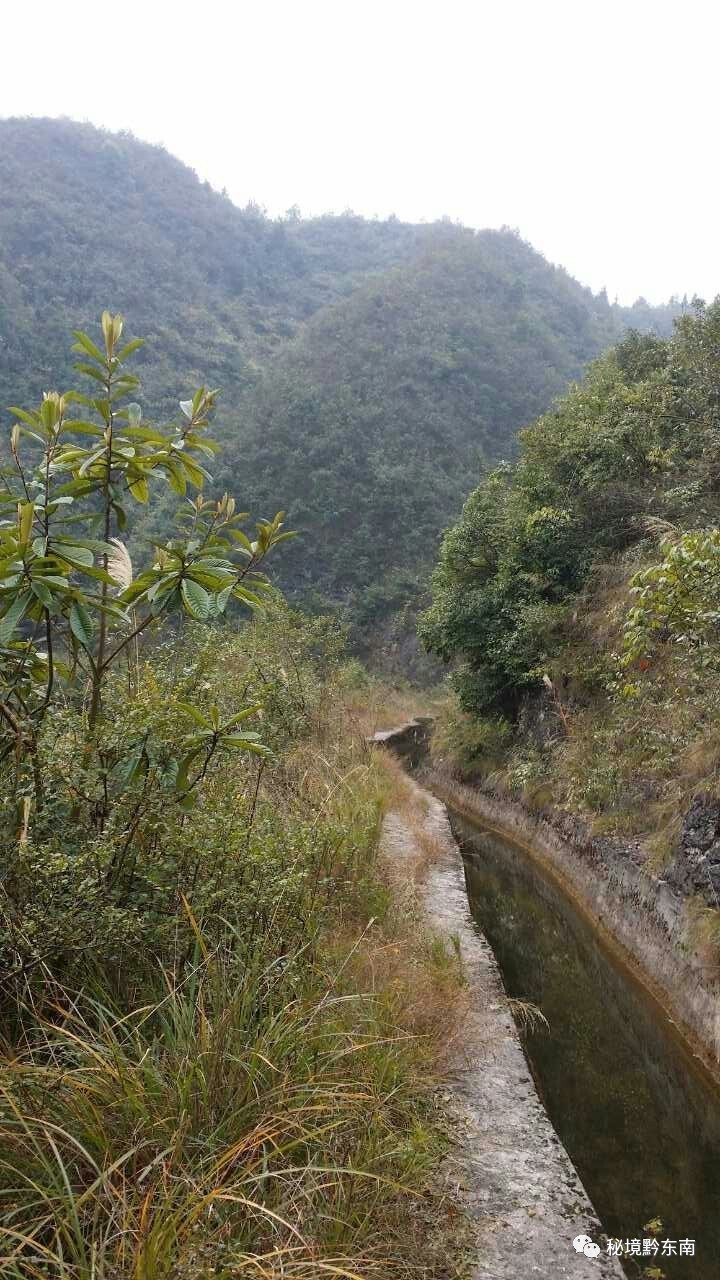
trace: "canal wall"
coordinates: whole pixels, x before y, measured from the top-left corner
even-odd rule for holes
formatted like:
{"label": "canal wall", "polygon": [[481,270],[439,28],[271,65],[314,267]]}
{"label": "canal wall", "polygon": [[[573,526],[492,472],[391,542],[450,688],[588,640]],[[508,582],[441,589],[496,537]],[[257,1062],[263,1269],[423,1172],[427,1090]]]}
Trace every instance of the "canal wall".
{"label": "canal wall", "polygon": [[[537,1280],[594,1280],[624,1275],[618,1260],[604,1252],[605,1238],[590,1199],[537,1094],[492,950],[471,918],[459,848],[453,836],[444,803],[410,780],[410,807],[395,808],[385,816],[381,844],[385,864],[399,888],[419,877],[418,891],[422,912],[431,928],[459,952],[468,992],[464,1013],[448,1045],[441,1099],[451,1126],[452,1146],[444,1164],[448,1191],[461,1205],[475,1235],[470,1280],[519,1280],[520,1275]],[[413,722],[372,739],[411,759],[423,745],[426,726]],[[601,1247],[597,1256],[576,1251],[572,1241],[582,1235]]]}
{"label": "canal wall", "polygon": [[692,945],[687,931],[687,897],[662,878],[649,875],[636,845],[613,837],[594,837],[580,819],[565,813],[534,814],[518,803],[458,782],[447,770],[429,763],[421,768],[418,776],[432,791],[466,817],[478,819],[513,840],[557,880],[609,946],[655,1000],[674,1031],[685,1040],[691,1053],[718,1077],[720,1060],[720,982],[716,973]]}

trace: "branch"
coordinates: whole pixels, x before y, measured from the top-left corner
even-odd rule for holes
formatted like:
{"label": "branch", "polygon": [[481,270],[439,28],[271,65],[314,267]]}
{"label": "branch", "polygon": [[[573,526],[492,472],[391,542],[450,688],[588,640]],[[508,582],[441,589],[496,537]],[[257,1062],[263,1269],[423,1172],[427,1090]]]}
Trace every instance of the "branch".
{"label": "branch", "polygon": [[156,620],[156,616],[151,613],[148,615],[128,634],[105,659],[102,668],[103,672],[109,666],[117,655],[152,622]]}

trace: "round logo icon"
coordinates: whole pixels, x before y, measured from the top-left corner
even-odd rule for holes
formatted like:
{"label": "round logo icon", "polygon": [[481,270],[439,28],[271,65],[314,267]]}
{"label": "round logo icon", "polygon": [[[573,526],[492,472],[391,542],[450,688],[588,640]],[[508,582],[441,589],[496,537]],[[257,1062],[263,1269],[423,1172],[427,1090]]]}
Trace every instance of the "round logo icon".
{"label": "round logo icon", "polygon": [[586,1246],[590,1245],[593,1243],[590,1237],[584,1234],[580,1234],[573,1239],[573,1246],[576,1252],[580,1253],[584,1253]]}
{"label": "round logo icon", "polygon": [[580,1234],[573,1239],[573,1246],[576,1252],[581,1253],[590,1258],[597,1258],[601,1251],[599,1245],[592,1241],[592,1240],[587,1234]]}

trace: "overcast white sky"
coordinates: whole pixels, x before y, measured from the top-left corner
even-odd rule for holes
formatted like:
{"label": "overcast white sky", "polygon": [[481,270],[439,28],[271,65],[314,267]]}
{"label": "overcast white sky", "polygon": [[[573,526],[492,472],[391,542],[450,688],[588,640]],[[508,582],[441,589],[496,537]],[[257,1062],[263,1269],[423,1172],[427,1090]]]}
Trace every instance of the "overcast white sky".
{"label": "overcast white sky", "polygon": [[351,207],[359,212],[420,220],[446,215],[475,227],[509,225],[583,281],[627,302],[642,294],[655,302],[684,291],[709,297],[720,291],[717,61],[720,9],[714,2],[655,0],[476,0],[467,4],[451,0],[193,0],[132,0],[103,5],[51,0],[0,0],[0,38],[3,50],[0,115],[68,115],[161,143],[242,205],[251,197],[276,214],[297,203],[305,215]]}

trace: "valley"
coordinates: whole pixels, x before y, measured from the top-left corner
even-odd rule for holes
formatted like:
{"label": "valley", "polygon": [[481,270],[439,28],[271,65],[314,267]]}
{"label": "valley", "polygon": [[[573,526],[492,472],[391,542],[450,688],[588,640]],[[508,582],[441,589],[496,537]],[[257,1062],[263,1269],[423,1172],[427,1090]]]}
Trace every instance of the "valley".
{"label": "valley", "polygon": [[[255,202],[241,208],[162,148],[69,119],[0,119],[0,1019],[0,1277],[57,1280],[493,1280],[602,1274],[661,1280],[714,1275],[720,922],[720,300],[622,306],[582,285],[508,227],[478,230],[449,219],[413,222],[343,213],[271,217]],[[693,1236],[695,1272],[662,1243]],[[647,1251],[612,1249],[620,1235],[648,1240]],[[425,769],[410,779],[386,744]],[[519,1232],[535,1255],[518,1263]]]}

